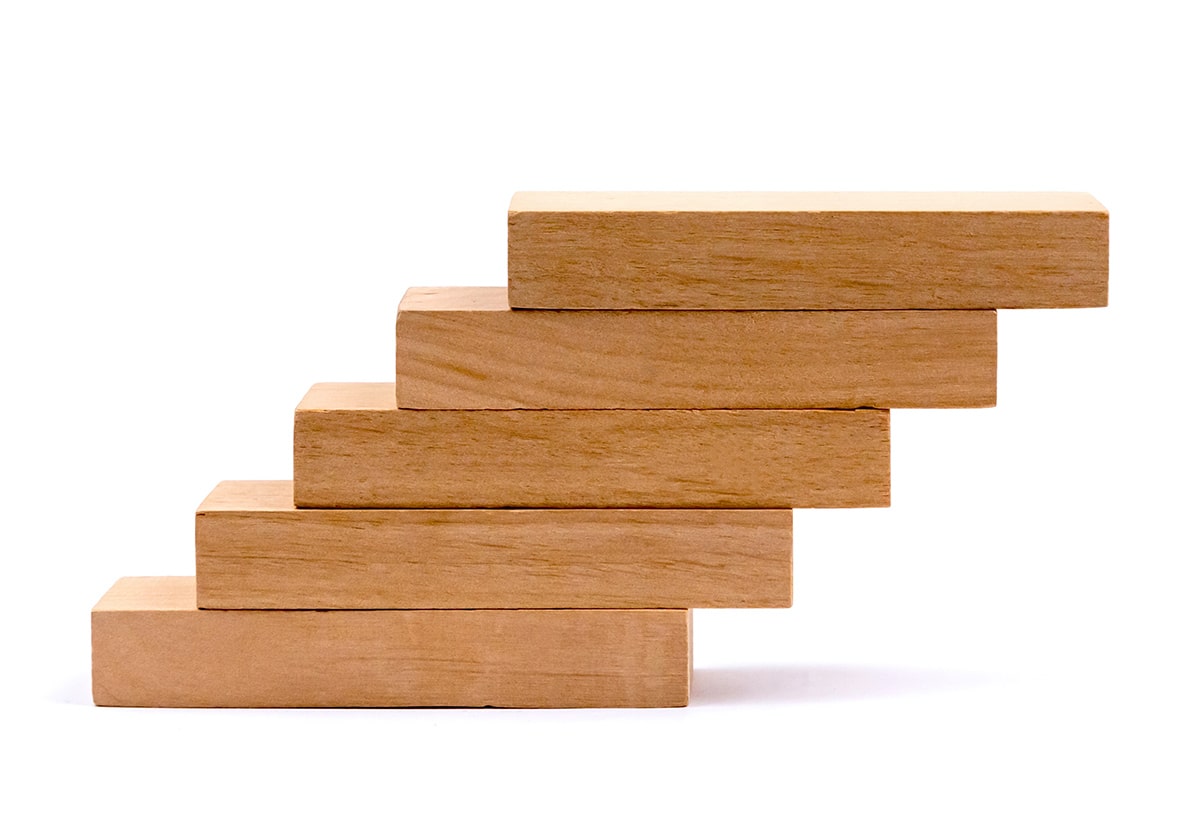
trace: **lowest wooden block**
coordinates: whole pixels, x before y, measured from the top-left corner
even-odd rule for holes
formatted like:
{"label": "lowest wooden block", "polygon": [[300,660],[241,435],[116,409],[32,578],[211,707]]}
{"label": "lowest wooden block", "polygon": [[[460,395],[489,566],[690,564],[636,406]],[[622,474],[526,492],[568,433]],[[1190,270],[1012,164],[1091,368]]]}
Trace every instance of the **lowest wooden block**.
{"label": "lowest wooden block", "polygon": [[649,409],[986,407],[996,404],[996,317],[994,311],[525,311],[510,310],[504,288],[420,288],[407,291],[397,313],[396,404],[405,409]]}
{"label": "lowest wooden block", "polygon": [[492,610],[198,611],[193,578],[123,578],[101,599],[92,612],[93,693],[96,705],[156,707],[396,707],[419,706],[576,707],[666,707],[687,705],[691,670],[691,619],[687,610]]}
{"label": "lowest wooden block", "polygon": [[196,519],[197,603],[203,609],[367,609],[788,607],[792,602],[792,510],[520,509],[296,509],[291,482],[222,482],[199,507]]}
{"label": "lowest wooden block", "polygon": [[948,309],[1079,307],[1107,305],[1108,213],[1091,195],[1076,193],[517,193],[509,208],[509,297],[512,307],[579,309]]}
{"label": "lowest wooden block", "polygon": [[887,410],[397,410],[393,384],[331,383],[315,385],[296,409],[294,445],[294,504],[306,508],[773,508],[887,506],[889,496],[889,422]]}

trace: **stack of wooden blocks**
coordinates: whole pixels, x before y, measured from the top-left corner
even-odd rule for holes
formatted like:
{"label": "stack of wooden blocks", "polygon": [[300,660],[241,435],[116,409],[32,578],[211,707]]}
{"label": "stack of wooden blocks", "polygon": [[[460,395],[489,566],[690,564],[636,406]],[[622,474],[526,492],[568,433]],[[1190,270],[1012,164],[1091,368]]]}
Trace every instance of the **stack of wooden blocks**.
{"label": "stack of wooden blocks", "polygon": [[129,578],[119,581],[92,610],[93,684],[96,704],[139,706],[680,706],[688,703],[692,671],[691,609],[791,605],[792,508],[887,506],[890,492],[889,408],[987,407],[996,403],[997,308],[1102,306],[1107,303],[1108,214],[1084,194],[546,194],[516,194],[509,213],[508,288],[410,288],[398,308],[396,384],[318,384],[295,410],[294,481],[221,483],[196,512],[196,578]]}

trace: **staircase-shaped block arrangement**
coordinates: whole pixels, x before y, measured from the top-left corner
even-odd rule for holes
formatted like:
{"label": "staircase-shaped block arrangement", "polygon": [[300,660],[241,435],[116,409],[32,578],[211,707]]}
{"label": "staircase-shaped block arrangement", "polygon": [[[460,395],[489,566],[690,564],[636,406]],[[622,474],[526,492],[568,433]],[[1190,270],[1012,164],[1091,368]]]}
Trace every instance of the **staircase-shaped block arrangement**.
{"label": "staircase-shaped block arrangement", "polygon": [[789,607],[792,600],[792,508],[887,506],[890,498],[890,408],[984,408],[996,404],[996,309],[1105,306],[1108,298],[1108,213],[1089,195],[1054,193],[917,194],[815,193],[527,193],[514,196],[509,216],[509,288],[411,288],[396,314],[396,383],[314,385],[295,410],[293,480],[222,482],[196,511],[196,578],[125,578],[92,611],[94,700],[98,705],[225,707],[667,707],[687,705],[692,673],[691,608]]}

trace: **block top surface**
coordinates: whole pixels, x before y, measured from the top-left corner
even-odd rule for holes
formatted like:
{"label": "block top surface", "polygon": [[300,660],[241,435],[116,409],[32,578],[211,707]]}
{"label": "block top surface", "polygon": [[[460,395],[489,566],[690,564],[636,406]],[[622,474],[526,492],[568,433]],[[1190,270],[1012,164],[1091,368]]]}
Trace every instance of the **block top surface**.
{"label": "block top surface", "polygon": [[495,287],[414,287],[406,290],[399,307],[400,312],[411,311],[509,311],[507,288],[503,286]]}
{"label": "block top surface", "polygon": [[240,481],[223,481],[206,497],[197,509],[198,514],[236,511],[265,511],[294,510],[293,499],[293,482],[289,480],[259,481]]}
{"label": "block top surface", "polygon": [[297,407],[296,411],[325,411],[396,410],[394,383],[319,383],[312,386]]}
{"label": "block top surface", "polygon": [[93,613],[115,611],[193,611],[197,609],[195,577],[126,577],[118,580],[93,608]]}
{"label": "block top surface", "polygon": [[758,212],[770,213],[791,212],[1083,212],[1107,214],[1107,210],[1091,194],[1076,192],[517,192],[511,200],[510,214],[533,212]]}

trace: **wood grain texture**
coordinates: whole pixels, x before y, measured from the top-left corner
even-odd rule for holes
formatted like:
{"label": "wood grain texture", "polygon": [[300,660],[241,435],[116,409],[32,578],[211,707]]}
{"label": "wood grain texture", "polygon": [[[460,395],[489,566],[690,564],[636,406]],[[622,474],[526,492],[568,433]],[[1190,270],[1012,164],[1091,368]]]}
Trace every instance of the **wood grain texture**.
{"label": "wood grain texture", "polygon": [[364,609],[789,607],[792,602],[792,512],[788,509],[747,510],[559,509],[296,509],[291,482],[222,482],[198,508],[196,522],[197,604],[204,609]]}
{"label": "wood grain texture", "polygon": [[393,384],[329,383],[315,385],[296,409],[294,445],[294,503],[302,508],[778,508],[887,506],[889,494],[889,419],[887,410],[607,410],[585,411],[529,410],[397,410]]}
{"label": "wood grain texture", "polygon": [[687,610],[476,610],[220,611],[196,609],[193,578],[123,578],[103,597],[92,612],[93,693],[96,705],[158,707],[407,707],[411,706],[584,707],[669,707],[687,704],[691,670],[691,617]]}
{"label": "wood grain texture", "polygon": [[988,407],[996,404],[996,311],[526,311],[509,309],[505,288],[414,288],[407,291],[397,313],[396,403],[403,409],[659,409]]}
{"label": "wood grain texture", "polygon": [[1108,259],[1108,212],[1088,194],[1065,193],[517,193],[509,208],[509,299],[512,307],[576,309],[955,309],[1083,307],[1107,305]]}

